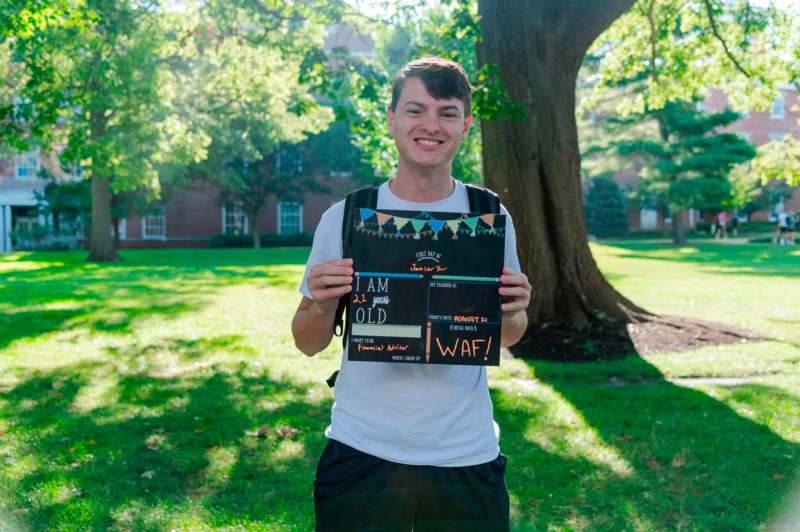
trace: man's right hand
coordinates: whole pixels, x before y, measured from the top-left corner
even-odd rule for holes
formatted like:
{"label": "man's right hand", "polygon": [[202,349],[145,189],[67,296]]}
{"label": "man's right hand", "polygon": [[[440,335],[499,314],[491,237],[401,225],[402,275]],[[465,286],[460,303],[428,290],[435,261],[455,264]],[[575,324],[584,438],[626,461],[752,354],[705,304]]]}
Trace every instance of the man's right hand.
{"label": "man's right hand", "polygon": [[311,266],[307,280],[307,284],[313,300],[312,308],[316,307],[316,311],[321,314],[335,311],[340,297],[351,291],[353,278],[353,262],[350,258],[322,262]]}

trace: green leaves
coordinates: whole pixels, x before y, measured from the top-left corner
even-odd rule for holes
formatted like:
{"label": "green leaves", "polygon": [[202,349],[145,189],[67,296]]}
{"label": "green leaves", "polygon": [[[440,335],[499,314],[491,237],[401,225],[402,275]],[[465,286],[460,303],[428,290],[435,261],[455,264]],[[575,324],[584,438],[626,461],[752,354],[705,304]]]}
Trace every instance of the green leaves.
{"label": "green leaves", "polygon": [[[743,198],[742,194],[736,191],[735,180],[729,177],[734,167],[750,160],[756,155],[752,144],[733,133],[717,133],[718,128],[723,127],[738,119],[739,115],[731,111],[709,114],[699,112],[690,104],[679,102],[668,102],[662,109],[631,115],[624,119],[609,118],[605,129],[620,136],[603,148],[598,148],[598,153],[613,151],[624,158],[628,166],[641,166],[637,196],[646,203],[667,205],[673,211],[695,208],[720,208],[733,205],[734,197]],[[643,137],[630,132],[620,134],[619,130],[625,130],[645,122],[652,122],[656,127],[650,128],[651,134]]]}
{"label": "green leaves", "polygon": [[[616,111],[624,114],[660,108],[670,101],[691,101],[695,94],[716,87],[725,89],[735,110],[764,109],[777,93],[778,87],[795,79],[800,69],[797,61],[800,38],[796,29],[800,24],[796,14],[772,7],[766,8],[758,7],[747,1],[724,2],[720,0],[640,0],[614,23],[594,44],[590,54],[599,59],[598,75],[591,96],[583,102],[584,108],[594,108],[597,103],[614,96]],[[625,81],[626,89],[621,95],[618,84]]]}

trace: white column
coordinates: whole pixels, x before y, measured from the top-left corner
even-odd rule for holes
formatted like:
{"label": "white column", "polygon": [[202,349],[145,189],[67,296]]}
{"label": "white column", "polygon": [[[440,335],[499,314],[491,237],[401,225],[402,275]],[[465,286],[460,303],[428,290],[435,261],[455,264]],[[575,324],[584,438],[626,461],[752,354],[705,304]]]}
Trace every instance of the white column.
{"label": "white column", "polygon": [[0,252],[10,252],[11,250],[10,232],[11,228],[11,209],[10,205],[0,205]]}

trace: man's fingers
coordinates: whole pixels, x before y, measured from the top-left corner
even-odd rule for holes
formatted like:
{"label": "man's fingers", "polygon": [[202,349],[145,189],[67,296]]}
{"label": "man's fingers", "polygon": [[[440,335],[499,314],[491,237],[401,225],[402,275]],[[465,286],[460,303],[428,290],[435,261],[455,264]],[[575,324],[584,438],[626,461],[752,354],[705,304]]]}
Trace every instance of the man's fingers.
{"label": "man's fingers", "polygon": [[517,286],[505,286],[499,288],[499,294],[503,296],[510,297],[529,297],[529,291],[525,287]]}
{"label": "man's fingers", "polygon": [[316,290],[312,290],[311,294],[314,300],[319,301],[330,299],[338,298],[343,295],[349,292],[353,288],[349,284],[347,285],[340,286],[324,289]]}
{"label": "man's fingers", "polygon": [[504,312],[509,312],[522,310],[527,308],[527,303],[519,301],[514,301],[510,302],[501,304],[501,310]]}
{"label": "man's fingers", "polygon": [[518,273],[511,273],[507,274],[503,274],[500,278],[500,282],[505,285],[509,285],[530,286],[527,278],[524,274]]}
{"label": "man's fingers", "polygon": [[323,265],[321,264],[314,267],[310,270],[309,278],[316,278],[328,275],[352,275],[353,269],[347,266]]}
{"label": "man's fingers", "polygon": [[352,277],[344,275],[345,276],[338,276],[326,275],[313,280],[311,283],[315,288],[319,288],[336,287],[347,284],[348,285],[352,284]]}

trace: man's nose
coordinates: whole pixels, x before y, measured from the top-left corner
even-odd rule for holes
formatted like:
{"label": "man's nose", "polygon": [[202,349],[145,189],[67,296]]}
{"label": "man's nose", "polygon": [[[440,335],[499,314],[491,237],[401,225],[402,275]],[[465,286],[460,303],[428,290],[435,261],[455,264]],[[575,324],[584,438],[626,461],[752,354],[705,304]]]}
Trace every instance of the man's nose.
{"label": "man's nose", "polygon": [[421,127],[422,127],[425,132],[435,133],[441,130],[440,118],[437,113],[433,112],[425,113],[425,119]]}

